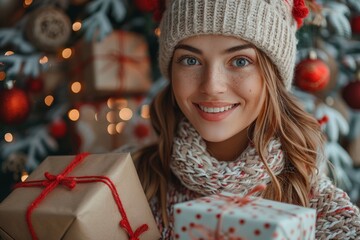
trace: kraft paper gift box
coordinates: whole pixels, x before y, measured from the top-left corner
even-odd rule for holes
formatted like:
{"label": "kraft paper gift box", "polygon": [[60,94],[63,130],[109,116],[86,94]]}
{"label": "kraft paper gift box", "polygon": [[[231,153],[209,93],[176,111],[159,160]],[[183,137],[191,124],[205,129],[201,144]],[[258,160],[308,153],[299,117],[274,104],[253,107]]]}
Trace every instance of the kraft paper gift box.
{"label": "kraft paper gift box", "polygon": [[[130,154],[122,153],[110,153],[108,154],[100,154],[69,156],[56,156],[45,159],[31,174],[21,187],[15,189],[0,205],[0,236],[4,239],[44,239],[48,240],[57,239],[93,239],[97,240],[102,239],[136,239],[137,234],[141,240],[159,239],[160,237],[155,221],[140,183],[133,163]],[[30,233],[29,221],[35,234]],[[33,208],[28,221],[29,208]],[[63,179],[55,176],[66,175]],[[42,195],[46,195],[40,202],[39,199]],[[46,178],[44,176],[44,172],[48,172]],[[42,192],[47,190],[47,195]],[[133,238],[129,237],[134,233]]]}
{"label": "kraft paper gift box", "polygon": [[174,231],[174,239],[186,240],[205,239],[209,240],[222,239],[256,240],[287,239],[311,240],[315,239],[315,227],[316,211],[313,209],[252,197],[248,203],[243,203],[240,197],[231,194],[227,194],[223,196],[215,195],[177,204],[174,207],[174,218],[175,222]]}
{"label": "kraft paper gift box", "polygon": [[84,82],[83,89],[78,95],[86,99],[91,98],[111,96],[122,94],[131,94],[146,93],[150,88],[152,83],[151,76],[151,65],[147,42],[144,37],[136,33],[117,30],[113,32],[99,42],[94,41],[90,43],[83,40],[78,42],[75,47],[73,57],[71,63],[71,67],[72,71],[71,76],[74,81]]}

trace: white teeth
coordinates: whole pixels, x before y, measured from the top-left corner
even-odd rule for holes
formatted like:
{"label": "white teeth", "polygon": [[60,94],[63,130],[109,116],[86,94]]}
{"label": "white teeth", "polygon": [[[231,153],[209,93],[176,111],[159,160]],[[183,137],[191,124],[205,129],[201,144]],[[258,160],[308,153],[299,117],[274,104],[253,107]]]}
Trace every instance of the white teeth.
{"label": "white teeth", "polygon": [[233,108],[236,104],[233,104],[231,105],[219,108],[218,107],[216,108],[206,107],[199,105],[198,105],[201,110],[207,113],[218,113],[227,111]]}

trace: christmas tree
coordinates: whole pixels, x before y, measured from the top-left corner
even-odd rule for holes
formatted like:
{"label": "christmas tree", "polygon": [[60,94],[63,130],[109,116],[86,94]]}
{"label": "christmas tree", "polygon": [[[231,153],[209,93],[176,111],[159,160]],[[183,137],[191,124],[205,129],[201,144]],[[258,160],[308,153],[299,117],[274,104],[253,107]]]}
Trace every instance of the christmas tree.
{"label": "christmas tree", "polygon": [[141,1],[109,0],[56,0],[0,1],[0,8],[0,134],[1,200],[10,192],[13,184],[22,180],[49,155],[68,155],[86,151],[94,153],[110,152],[126,143],[143,144],[151,140],[153,136],[149,123],[149,103],[154,93],[162,84],[156,62],[157,46],[157,23],[154,19],[155,2]]}
{"label": "christmas tree", "polygon": [[[160,75],[157,64],[157,38],[160,33],[157,28],[158,10],[163,7],[158,0],[29,0],[20,1],[3,0],[0,4],[0,177],[1,188],[0,201],[10,192],[13,184],[22,180],[48,155],[69,155],[84,151],[96,153],[112,151],[129,143],[145,144],[154,138],[149,123],[149,103],[154,95],[166,82]],[[310,0],[306,2],[311,11],[298,34],[299,40],[296,72],[292,91],[303,103],[305,108],[317,118],[322,125],[328,141],[326,147],[328,157],[334,167],[328,171],[332,177],[337,176],[339,185],[347,191],[354,202],[359,202],[360,196],[360,51],[360,2],[356,0]]]}

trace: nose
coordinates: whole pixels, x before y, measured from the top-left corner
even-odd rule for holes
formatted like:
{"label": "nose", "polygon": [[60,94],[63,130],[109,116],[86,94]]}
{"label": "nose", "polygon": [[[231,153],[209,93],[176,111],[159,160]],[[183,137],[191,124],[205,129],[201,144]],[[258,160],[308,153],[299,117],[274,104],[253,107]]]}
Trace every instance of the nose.
{"label": "nose", "polygon": [[200,88],[200,92],[209,95],[214,95],[218,94],[225,93],[227,89],[226,80],[226,75],[223,70],[219,67],[212,66],[204,67],[204,71],[202,75],[202,79]]}

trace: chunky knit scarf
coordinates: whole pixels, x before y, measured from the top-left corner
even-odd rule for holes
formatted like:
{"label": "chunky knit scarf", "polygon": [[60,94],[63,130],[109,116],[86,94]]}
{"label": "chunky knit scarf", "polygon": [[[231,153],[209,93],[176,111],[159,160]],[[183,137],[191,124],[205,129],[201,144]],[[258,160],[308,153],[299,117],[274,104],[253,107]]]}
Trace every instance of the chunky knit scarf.
{"label": "chunky knit scarf", "polygon": [[[261,184],[266,184],[270,182],[271,178],[253,145],[251,143],[236,160],[229,162],[220,162],[210,155],[206,148],[206,144],[202,138],[188,121],[182,120],[179,125],[177,135],[174,140],[172,161],[170,165],[173,172],[183,184],[189,189],[203,195],[215,194],[223,191],[242,194],[245,194],[254,187],[254,182]],[[276,140],[271,140],[268,146],[266,156],[266,163],[275,175],[279,174],[284,169],[283,153],[280,148],[281,146],[280,142]]]}

